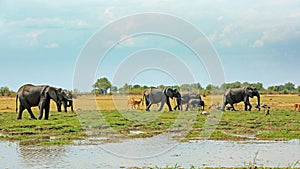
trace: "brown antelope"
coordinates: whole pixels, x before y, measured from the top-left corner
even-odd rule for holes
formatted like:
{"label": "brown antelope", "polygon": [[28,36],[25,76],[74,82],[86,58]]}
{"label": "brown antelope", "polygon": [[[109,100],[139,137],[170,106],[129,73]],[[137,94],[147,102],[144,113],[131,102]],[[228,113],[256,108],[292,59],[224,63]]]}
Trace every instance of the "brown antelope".
{"label": "brown antelope", "polygon": [[297,107],[299,112],[300,112],[300,103],[295,103],[294,106],[294,110],[296,113]]}
{"label": "brown antelope", "polygon": [[132,105],[132,109],[140,109],[140,105],[142,101],[142,99],[136,100],[133,98],[132,98],[126,102],[128,102],[128,104]]}

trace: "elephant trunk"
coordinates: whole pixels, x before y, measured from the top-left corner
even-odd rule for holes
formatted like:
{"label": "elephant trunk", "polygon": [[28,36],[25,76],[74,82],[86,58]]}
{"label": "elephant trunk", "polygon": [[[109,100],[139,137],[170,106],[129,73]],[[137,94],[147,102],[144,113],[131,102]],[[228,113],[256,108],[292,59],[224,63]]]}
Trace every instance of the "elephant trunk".
{"label": "elephant trunk", "polygon": [[260,112],[260,94],[258,92],[257,96],[258,108]]}

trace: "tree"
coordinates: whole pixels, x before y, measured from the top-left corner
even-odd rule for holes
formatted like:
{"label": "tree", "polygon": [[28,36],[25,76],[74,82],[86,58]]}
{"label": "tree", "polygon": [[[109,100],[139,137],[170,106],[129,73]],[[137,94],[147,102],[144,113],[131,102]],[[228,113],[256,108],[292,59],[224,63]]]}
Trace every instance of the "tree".
{"label": "tree", "polygon": [[291,83],[292,82],[288,82],[284,84],[284,88],[287,90],[292,91],[290,90],[295,90],[295,84]]}
{"label": "tree", "polygon": [[243,88],[245,86],[249,86],[252,85],[248,82],[243,82],[242,84]]}
{"label": "tree", "polygon": [[141,88],[141,86],[137,84],[135,86],[134,84],[132,88],[137,89]]}
{"label": "tree", "polygon": [[219,89],[218,86],[215,86],[211,84],[210,84],[208,85],[207,85],[205,90],[209,91],[213,91]]}
{"label": "tree", "polygon": [[263,85],[262,83],[258,82],[256,83],[250,84],[251,87],[254,87],[258,90],[264,90]]}
{"label": "tree", "polygon": [[181,90],[184,91],[191,91],[191,87],[190,84],[182,84],[180,87]]}
{"label": "tree", "polygon": [[9,88],[5,86],[6,87],[1,87],[0,90],[0,95],[3,96],[11,96],[14,92],[9,89]]}
{"label": "tree", "polygon": [[166,87],[167,86],[162,85],[158,85],[160,86],[157,86],[157,88],[162,89]]}
{"label": "tree", "polygon": [[107,92],[110,88],[111,90],[112,85],[110,81],[105,77],[98,79],[96,82],[93,86],[99,94],[107,94]]}
{"label": "tree", "polygon": [[241,88],[242,84],[238,81],[235,82],[231,84],[231,88]]}
{"label": "tree", "polygon": [[117,86],[112,86],[111,88],[111,92],[116,93],[118,90]]}
{"label": "tree", "polygon": [[119,92],[122,93],[129,93],[129,91],[132,87],[132,86],[126,83],[122,86],[124,87],[119,88]]}

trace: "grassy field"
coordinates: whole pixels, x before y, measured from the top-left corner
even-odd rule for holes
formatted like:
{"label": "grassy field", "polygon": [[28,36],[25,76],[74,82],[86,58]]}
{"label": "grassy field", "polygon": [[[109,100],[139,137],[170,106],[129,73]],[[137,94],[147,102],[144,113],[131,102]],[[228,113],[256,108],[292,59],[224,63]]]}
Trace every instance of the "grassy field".
{"label": "grassy field", "polygon": [[[17,115],[15,111],[15,98],[9,97],[0,97],[0,140],[9,140],[20,141],[20,144],[39,144],[43,145],[60,144],[70,144],[74,140],[79,140],[88,137],[109,137],[111,141],[127,138],[133,138],[150,137],[165,133],[171,133],[179,135],[177,139],[184,141],[191,139],[202,139],[210,135],[209,139],[230,140],[264,139],[267,140],[279,140],[300,139],[300,112],[294,112],[294,103],[300,103],[300,97],[296,95],[262,95],[261,102],[266,104],[271,107],[270,111],[270,115],[264,115],[264,109],[258,112],[255,108],[250,112],[242,111],[243,107],[243,103],[239,103],[236,108],[240,111],[234,112],[230,111],[222,112],[213,110],[209,116],[202,115],[200,111],[178,111],[168,112],[166,105],[164,112],[157,112],[158,106],[154,104],[150,112],[145,112],[145,105],[141,106],[141,110],[134,110],[127,102],[128,98],[134,97],[136,100],[142,96],[119,96],[90,96],[78,97],[74,102],[76,113],[62,113],[56,112],[56,105],[52,101],[49,120],[31,120],[27,111],[24,111],[22,120],[16,120]],[[208,97],[203,98],[206,104],[210,105],[212,101],[222,101],[222,96]],[[33,111],[37,117],[38,112],[38,108],[33,108]],[[213,129],[211,133],[207,134],[205,129]],[[256,104],[256,98],[250,100],[252,104]],[[174,101],[170,102],[174,107]],[[206,107],[206,111],[208,111],[208,106]]]}

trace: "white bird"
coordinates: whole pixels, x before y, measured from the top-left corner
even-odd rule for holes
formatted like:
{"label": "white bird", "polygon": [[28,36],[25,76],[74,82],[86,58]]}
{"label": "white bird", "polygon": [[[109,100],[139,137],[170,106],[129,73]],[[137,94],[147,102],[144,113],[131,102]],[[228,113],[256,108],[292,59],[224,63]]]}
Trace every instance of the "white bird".
{"label": "white bird", "polygon": [[204,111],[200,114],[206,115],[209,115],[209,112]]}

